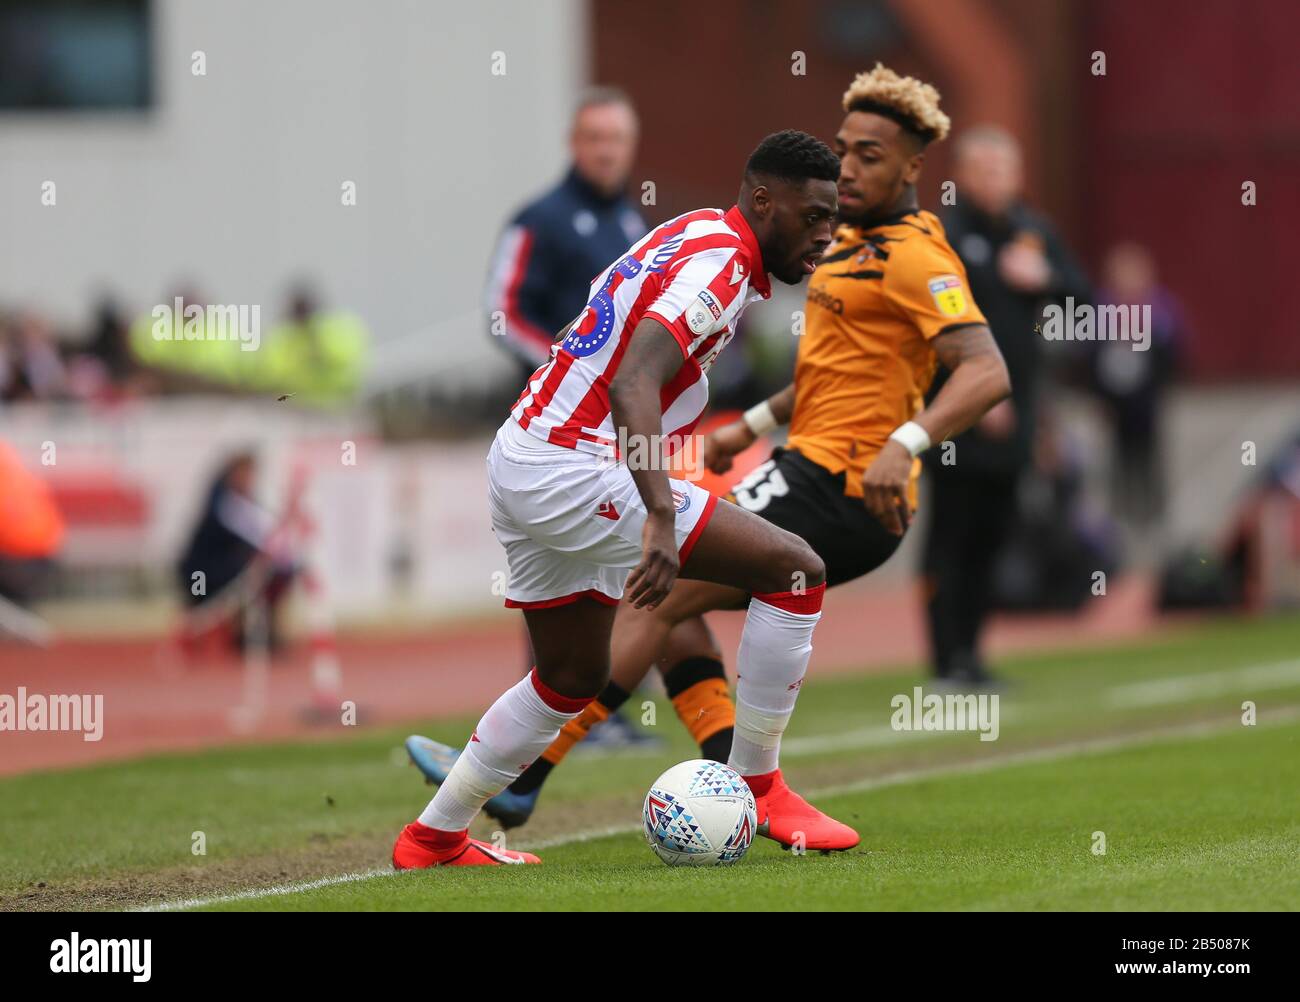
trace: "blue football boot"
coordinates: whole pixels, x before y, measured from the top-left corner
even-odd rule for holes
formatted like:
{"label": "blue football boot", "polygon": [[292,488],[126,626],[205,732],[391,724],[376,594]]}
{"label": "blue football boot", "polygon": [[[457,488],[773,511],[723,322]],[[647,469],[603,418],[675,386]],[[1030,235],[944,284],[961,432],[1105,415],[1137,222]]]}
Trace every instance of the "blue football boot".
{"label": "blue football boot", "polygon": [[[418,735],[412,735],[406,739],[405,746],[412,762],[422,773],[429,784],[441,786],[460,755],[460,750]],[[521,826],[528,820],[536,805],[540,792],[540,788],[528,794],[517,794],[507,788],[486,802],[483,810],[507,829]]]}

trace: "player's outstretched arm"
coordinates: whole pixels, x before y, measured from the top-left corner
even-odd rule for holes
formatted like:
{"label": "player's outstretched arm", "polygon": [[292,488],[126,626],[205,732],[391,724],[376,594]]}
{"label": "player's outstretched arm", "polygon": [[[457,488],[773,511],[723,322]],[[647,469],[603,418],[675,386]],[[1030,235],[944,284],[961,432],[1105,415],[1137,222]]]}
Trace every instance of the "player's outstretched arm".
{"label": "player's outstretched arm", "polygon": [[1011,391],[1010,379],[1004,360],[989,328],[981,324],[938,335],[932,343],[940,362],[950,371],[950,376],[933,401],[913,420],[928,432],[931,442],[943,441],[970,428],[992,407],[1009,396]]}
{"label": "player's outstretched arm", "polygon": [[933,442],[941,441],[968,429],[993,406],[1009,396],[1011,387],[1005,363],[988,327],[980,324],[937,335],[932,342],[939,359],[950,371],[950,377],[928,407],[894,432],[885,446],[863,475],[864,503],[892,534],[902,535],[910,516],[906,492],[913,459]]}
{"label": "player's outstretched arm", "polygon": [[619,441],[626,444],[629,454],[650,457],[649,463],[628,466],[648,514],[643,533],[642,562],[631,572],[626,585],[626,599],[636,608],[654,608],[670,591],[680,568],[675,533],[675,512],[669,480],[659,449],[648,448],[649,443],[659,443],[662,432],[661,390],[678,372],[685,360],[675,337],[658,321],[648,318],[639,321],[610,386],[611,411]]}
{"label": "player's outstretched arm", "polygon": [[705,467],[718,475],[731,470],[733,457],[746,449],[762,435],[776,428],[789,423],[793,415],[795,396],[795,385],[792,381],[786,388],[745,412],[742,418],[717,428],[705,438],[703,454]]}

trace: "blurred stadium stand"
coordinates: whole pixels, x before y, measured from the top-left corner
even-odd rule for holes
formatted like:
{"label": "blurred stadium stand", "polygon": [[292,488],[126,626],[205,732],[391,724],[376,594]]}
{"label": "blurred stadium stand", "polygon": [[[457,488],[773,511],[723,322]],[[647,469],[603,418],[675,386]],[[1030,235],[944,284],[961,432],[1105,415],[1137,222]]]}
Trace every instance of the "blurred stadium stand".
{"label": "blurred stadium stand", "polygon": [[[588,80],[622,85],[640,108],[643,137],[634,186],[654,182],[649,219],[733,200],[739,160],[765,132],[789,126],[831,136],[848,79],[878,59],[936,82],[956,126],[998,121],[1026,144],[1029,197],[1061,226],[1095,274],[1106,248],[1125,238],[1147,245],[1191,320],[1186,367],[1164,410],[1168,510],[1156,532],[1126,536],[1126,563],[1150,566],[1183,542],[1209,543],[1225,532],[1260,467],[1242,464],[1243,442],[1253,442],[1262,465],[1300,426],[1300,334],[1286,304],[1300,204],[1293,178],[1300,175],[1300,65],[1292,57],[1300,6],[1252,0],[1228,4],[1111,0],[840,0],[656,4],[654,18],[626,0],[447,5],[175,0],[144,5],[151,62],[146,96],[115,110],[0,107],[0,351],[0,392],[23,358],[53,377],[0,404],[0,433],[53,488],[70,526],[55,594],[131,601],[161,592],[210,473],[228,450],[254,443],[280,479],[304,456],[318,469],[315,499],[337,603],[345,619],[381,620],[403,609],[449,617],[496,608],[491,575],[502,563],[483,508],[482,451],[514,388],[509,361],[490,343],[479,303],[493,239],[514,206],[563,171],[571,99]],[[81,392],[76,354],[93,341],[93,315],[106,291],[134,318],[191,280],[218,302],[261,304],[267,321],[304,276],[340,314],[355,315],[369,332],[369,356],[339,408],[325,411],[273,380],[225,396],[136,386],[115,372],[120,397]],[[1069,373],[1078,360],[1059,352],[1058,422],[1083,456],[1088,503],[1105,510],[1110,458],[1104,411]],[[746,345],[762,380],[780,381],[795,349],[784,320],[802,301],[790,294],[754,314]],[[936,206],[950,155],[943,143],[930,153],[920,203]],[[52,367],[38,337],[22,348],[19,317],[38,315],[66,368]],[[911,581],[916,555],[904,554],[879,576],[894,587]],[[358,443],[358,465],[340,466],[338,444]],[[1258,182],[1259,206],[1241,205],[1241,184]],[[13,63],[0,67],[0,95],[12,93]],[[1106,53],[1106,76],[1090,74],[1092,52]],[[356,182],[356,206],[341,203],[341,185]],[[57,204],[41,204],[44,182],[57,184]],[[791,75],[794,53],[805,53],[807,75]],[[41,464],[44,443],[57,445],[57,464]],[[505,56],[505,75],[490,75],[493,53]],[[285,483],[264,484],[271,506]],[[201,49],[207,75],[190,72]]]}

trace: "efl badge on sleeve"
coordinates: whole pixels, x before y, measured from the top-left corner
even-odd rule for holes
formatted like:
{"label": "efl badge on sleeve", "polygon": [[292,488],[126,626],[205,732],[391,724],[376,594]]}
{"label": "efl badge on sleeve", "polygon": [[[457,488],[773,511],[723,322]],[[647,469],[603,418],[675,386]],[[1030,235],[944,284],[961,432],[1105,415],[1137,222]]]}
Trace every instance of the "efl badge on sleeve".
{"label": "efl badge on sleeve", "polygon": [[940,312],[945,316],[958,317],[966,312],[967,306],[964,290],[960,279],[954,275],[940,275],[928,281],[928,287]]}
{"label": "efl badge on sleeve", "polygon": [[710,331],[721,317],[723,312],[720,302],[706,289],[700,291],[696,299],[688,308],[685,315],[686,322],[691,331],[698,335],[702,335]]}

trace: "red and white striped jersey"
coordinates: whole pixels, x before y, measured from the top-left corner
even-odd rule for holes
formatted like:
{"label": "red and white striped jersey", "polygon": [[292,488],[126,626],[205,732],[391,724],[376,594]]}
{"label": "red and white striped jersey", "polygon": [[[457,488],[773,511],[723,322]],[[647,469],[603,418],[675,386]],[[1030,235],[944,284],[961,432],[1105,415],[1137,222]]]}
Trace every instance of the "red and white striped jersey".
{"label": "red and white striped jersey", "polygon": [[551,346],[551,359],[535,371],[510,414],[532,436],[553,444],[605,456],[615,456],[617,439],[607,392],[636,326],[646,316],[661,322],[677,340],[685,360],[681,370],[661,391],[662,434],[670,452],[692,432],[707,403],[707,369],[732,336],[741,314],[750,302],[770,297],[770,286],[754,234],[736,206],[728,210],[703,209],[681,215],[651,231],[593,281],[589,302],[564,338]]}

